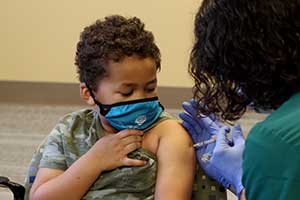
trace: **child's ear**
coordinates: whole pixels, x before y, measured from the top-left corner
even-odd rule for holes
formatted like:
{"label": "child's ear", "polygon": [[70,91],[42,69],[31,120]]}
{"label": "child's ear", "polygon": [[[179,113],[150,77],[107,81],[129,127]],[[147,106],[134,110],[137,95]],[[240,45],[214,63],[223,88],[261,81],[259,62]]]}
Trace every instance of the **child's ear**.
{"label": "child's ear", "polygon": [[88,105],[93,106],[95,105],[94,101],[91,95],[90,96],[90,92],[88,88],[87,88],[85,83],[80,83],[80,96]]}

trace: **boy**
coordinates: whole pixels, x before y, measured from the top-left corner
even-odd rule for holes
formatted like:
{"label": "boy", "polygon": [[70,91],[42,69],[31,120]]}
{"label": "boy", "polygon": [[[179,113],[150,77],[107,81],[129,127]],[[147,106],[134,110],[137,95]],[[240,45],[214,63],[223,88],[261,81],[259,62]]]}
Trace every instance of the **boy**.
{"label": "boy", "polygon": [[137,18],[126,18],[115,15],[98,21],[84,29],[77,45],[76,63],[80,81],[80,96],[90,105],[97,105],[95,110],[86,109],[69,114],[62,119],[50,134],[38,152],[33,162],[39,163],[39,167],[36,177],[30,171],[28,181],[32,185],[29,198],[33,200],[60,199],[170,199],[190,199],[195,165],[194,150],[190,139],[186,132],[178,122],[164,112],[158,100],[156,92],[157,86],[157,72],[160,68],[160,53],[151,32],[144,30],[144,24]]}

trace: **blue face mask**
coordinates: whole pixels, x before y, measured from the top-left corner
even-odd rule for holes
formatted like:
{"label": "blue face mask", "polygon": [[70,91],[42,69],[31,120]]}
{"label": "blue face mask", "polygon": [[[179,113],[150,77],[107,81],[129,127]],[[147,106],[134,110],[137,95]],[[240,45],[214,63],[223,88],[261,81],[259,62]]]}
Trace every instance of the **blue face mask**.
{"label": "blue face mask", "polygon": [[160,103],[157,97],[142,99],[135,100],[117,103],[109,105],[102,104],[93,97],[95,102],[99,106],[100,112],[110,124],[112,126],[119,131],[126,129],[137,129],[142,130],[147,128],[151,125],[157,120],[164,109]]}

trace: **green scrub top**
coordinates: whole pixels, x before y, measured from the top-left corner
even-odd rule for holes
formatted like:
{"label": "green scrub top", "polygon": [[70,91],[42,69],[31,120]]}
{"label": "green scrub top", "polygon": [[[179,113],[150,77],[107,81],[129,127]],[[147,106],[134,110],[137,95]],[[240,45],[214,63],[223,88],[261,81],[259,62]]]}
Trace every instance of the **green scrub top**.
{"label": "green scrub top", "polygon": [[255,125],[250,132],[246,141],[246,145],[243,157],[243,184],[246,190],[246,200],[293,200],[300,199],[300,94],[295,94],[275,111],[263,121]]}

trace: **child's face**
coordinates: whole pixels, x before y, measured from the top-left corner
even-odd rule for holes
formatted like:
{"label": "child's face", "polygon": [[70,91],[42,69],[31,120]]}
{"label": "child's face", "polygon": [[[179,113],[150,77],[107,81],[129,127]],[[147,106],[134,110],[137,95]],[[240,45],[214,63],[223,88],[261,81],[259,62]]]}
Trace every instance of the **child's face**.
{"label": "child's face", "polygon": [[103,78],[98,85],[97,91],[95,95],[96,99],[103,104],[111,104],[119,102],[153,97],[157,96],[157,71],[156,67],[155,62],[152,58],[140,58],[134,55],[129,57],[125,57],[121,62],[116,62],[110,61],[107,69],[108,75]]}

